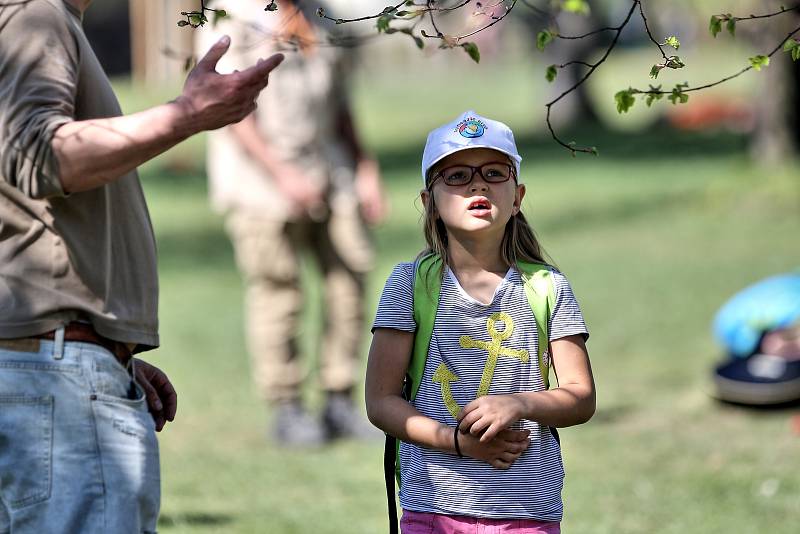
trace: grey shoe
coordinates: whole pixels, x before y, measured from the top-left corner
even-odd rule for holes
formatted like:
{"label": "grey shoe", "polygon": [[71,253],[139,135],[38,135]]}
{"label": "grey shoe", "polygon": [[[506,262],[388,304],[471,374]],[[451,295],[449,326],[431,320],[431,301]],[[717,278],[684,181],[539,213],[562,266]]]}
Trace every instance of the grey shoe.
{"label": "grey shoe", "polygon": [[375,427],[371,425],[363,414],[355,408],[351,394],[346,392],[328,393],[327,403],[322,416],[323,425],[329,439],[342,438],[353,438],[363,440],[378,440],[384,435]]}
{"label": "grey shoe", "polygon": [[313,447],[322,445],[327,441],[325,430],[318,420],[310,415],[303,407],[301,403],[297,400],[280,403],[275,408],[275,417],[273,427],[272,439],[279,444],[285,446]]}

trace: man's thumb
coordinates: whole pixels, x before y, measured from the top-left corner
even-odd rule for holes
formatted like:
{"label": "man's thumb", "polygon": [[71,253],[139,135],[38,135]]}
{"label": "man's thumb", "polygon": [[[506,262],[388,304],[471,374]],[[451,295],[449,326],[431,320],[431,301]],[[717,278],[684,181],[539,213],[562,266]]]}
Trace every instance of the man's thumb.
{"label": "man's thumb", "polygon": [[230,38],[226,35],[224,35],[212,46],[202,59],[198,62],[197,66],[205,70],[210,71],[215,69],[217,64],[220,59],[227,51],[230,45]]}

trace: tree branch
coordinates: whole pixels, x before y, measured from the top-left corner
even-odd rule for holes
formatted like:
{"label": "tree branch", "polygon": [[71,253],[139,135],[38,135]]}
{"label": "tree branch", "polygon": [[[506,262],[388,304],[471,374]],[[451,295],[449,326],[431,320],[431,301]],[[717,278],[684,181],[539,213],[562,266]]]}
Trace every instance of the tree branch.
{"label": "tree branch", "polygon": [[641,2],[639,2],[639,11],[644,24],[645,31],[652,42],[658,47],[659,51],[664,59],[666,64],[669,60],[662,46],[654,37],[650,29],[649,28],[647,19],[644,12],[643,6]]}
{"label": "tree branch", "polygon": [[631,7],[624,20],[620,25],[614,28],[616,34],[603,56],[595,63],[588,65],[589,69],[579,81],[574,84],[555,98],[546,104],[546,123],[551,135],[556,142],[565,148],[571,151],[573,157],[578,152],[597,154],[596,147],[576,147],[574,143],[567,143],[560,139],[554,130],[550,117],[552,106],[571,93],[586,81],[608,57],[617,44],[620,35],[631,19],[636,7],[640,4],[640,0],[633,0]]}
{"label": "tree branch", "polygon": [[[682,92],[685,93],[698,91],[714,87],[731,80],[755,68],[751,65],[731,75],[714,82],[699,86],[683,89]],[[779,51],[787,40],[792,38],[795,34],[800,33],[800,25],[783,38],[780,42],[772,51],[767,54],[767,57],[771,57]],[[650,90],[644,91],[634,89],[634,94],[649,94],[660,95],[671,94],[671,91]]]}

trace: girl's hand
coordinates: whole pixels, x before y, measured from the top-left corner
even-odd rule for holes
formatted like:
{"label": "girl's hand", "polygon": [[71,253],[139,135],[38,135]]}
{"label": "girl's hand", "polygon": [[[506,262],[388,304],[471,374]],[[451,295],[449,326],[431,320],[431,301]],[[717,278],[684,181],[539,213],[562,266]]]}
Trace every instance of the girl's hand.
{"label": "girl's hand", "polygon": [[523,399],[515,395],[486,395],[477,398],[464,407],[458,417],[461,432],[468,432],[475,436],[480,436],[480,441],[487,442],[491,440],[503,430],[508,428],[514,423],[523,418],[526,409]]}
{"label": "girl's hand", "polygon": [[521,431],[505,429],[501,431],[493,438],[486,441],[471,434],[458,433],[459,446],[463,454],[472,458],[485,462],[498,469],[507,470],[528,447],[530,443],[528,430]]}

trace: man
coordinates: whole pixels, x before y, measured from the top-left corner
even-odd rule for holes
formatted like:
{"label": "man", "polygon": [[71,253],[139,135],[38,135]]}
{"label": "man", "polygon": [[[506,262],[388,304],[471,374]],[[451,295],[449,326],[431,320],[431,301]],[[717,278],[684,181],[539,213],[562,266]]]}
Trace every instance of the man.
{"label": "man", "polygon": [[130,355],[158,347],[155,237],[135,168],[193,134],[237,122],[251,112],[271,70],[283,59],[279,54],[232,75],[218,75],[214,66],[230,46],[227,37],[215,43],[188,77],[181,95],[171,102],[132,115],[122,116],[115,96],[81,28],[81,16],[92,0],[32,0],[0,3],[0,497],[0,533],[126,533],[155,532],[160,498],[158,455],[155,433],[176,415],[176,394],[164,372]]}
{"label": "man", "polygon": [[[347,37],[329,27],[313,12],[319,4],[279,0],[277,16],[253,18],[264,5],[258,0],[243,0],[227,6],[230,17],[220,21],[214,30],[230,34],[236,44],[220,64],[221,72],[243,68],[253,57],[283,50],[287,59],[272,79],[270,91],[260,95],[256,112],[237,124],[209,135],[208,170],[213,207],[226,214],[227,227],[246,286],[246,329],[256,384],[263,398],[274,408],[274,422],[268,436],[286,446],[318,445],[336,437],[365,437],[376,434],[352,401],[362,346],[365,274],[371,269],[373,252],[365,224],[381,219],[385,210],[378,164],[366,154],[358,142],[348,105],[346,81]],[[300,322],[303,305],[301,258],[311,256],[322,277],[324,297],[322,342],[313,344],[319,351],[319,381],[325,396],[322,418],[311,417],[300,399],[306,373],[299,358]],[[213,33],[198,33],[200,50],[216,37]]]}

